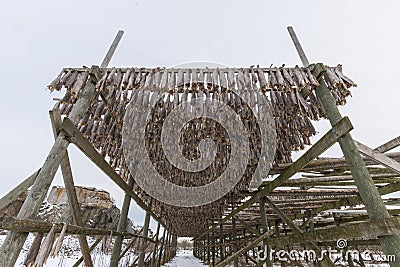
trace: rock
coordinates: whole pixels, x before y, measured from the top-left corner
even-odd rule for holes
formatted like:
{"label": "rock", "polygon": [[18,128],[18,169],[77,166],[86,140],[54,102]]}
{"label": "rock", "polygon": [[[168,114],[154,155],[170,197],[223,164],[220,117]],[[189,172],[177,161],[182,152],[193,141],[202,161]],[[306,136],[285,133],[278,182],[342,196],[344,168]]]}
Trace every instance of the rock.
{"label": "rock", "polygon": [[[120,214],[120,210],[116,206],[113,199],[107,191],[97,189],[93,187],[89,187],[75,186],[78,200],[80,204],[83,222],[85,227],[99,228],[112,230],[116,230]],[[43,203],[42,207],[36,217],[36,219],[55,223],[64,222],[68,224],[73,224],[73,219],[68,200],[66,189],[60,186],[53,186],[47,198],[47,202]],[[17,215],[21,207],[27,196],[27,192],[23,192],[19,197],[6,207],[0,211],[0,225],[4,218]],[[129,218],[127,224],[127,232],[137,233],[141,227],[135,226]]]}
{"label": "rock", "polygon": [[0,211],[0,225],[4,218],[11,216],[17,216],[18,213],[21,207],[27,196],[27,192],[24,192],[19,196],[12,202],[7,206],[1,210]]}
{"label": "rock", "polygon": [[[108,192],[91,187],[87,187],[75,186],[76,191],[79,204],[80,203],[82,214],[82,220],[85,226],[89,227],[116,230],[118,222],[120,211],[115,205],[114,201]],[[46,205],[45,203],[41,209],[38,217],[43,220],[54,222],[65,222],[69,224],[73,223],[72,215],[68,201],[67,193],[65,187],[53,186],[48,196]]]}

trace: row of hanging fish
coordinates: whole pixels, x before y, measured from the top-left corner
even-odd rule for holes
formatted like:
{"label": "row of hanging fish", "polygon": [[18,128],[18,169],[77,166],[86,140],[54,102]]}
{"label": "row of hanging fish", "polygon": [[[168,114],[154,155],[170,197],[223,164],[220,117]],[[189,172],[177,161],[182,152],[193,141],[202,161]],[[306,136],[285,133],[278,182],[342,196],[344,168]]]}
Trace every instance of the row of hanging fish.
{"label": "row of hanging fish", "polygon": [[[301,90],[304,88],[310,90],[320,84],[311,72],[310,68],[297,67],[289,68],[282,67],[278,68],[262,68],[253,66],[249,68],[233,68],[221,69],[217,68],[211,69],[206,68],[202,69],[175,69],[155,68],[151,69],[139,68],[111,68],[106,71],[98,82],[96,86],[99,90],[111,94],[114,88],[132,89],[145,88],[153,91],[162,92],[166,92],[179,88],[181,93],[186,89],[190,90],[200,88],[205,88],[210,91],[243,90],[266,90],[275,89],[281,91],[291,91],[294,89]],[[55,90],[59,91],[64,86],[70,91],[72,99],[76,98],[88,78],[88,68],[84,69],[64,69],[52,83],[48,87],[51,91]],[[325,80],[330,88],[336,88],[341,90],[335,92],[339,98],[342,94],[345,98],[349,93],[348,88],[356,84],[343,74],[341,65],[334,67],[325,66],[326,71],[324,75]]]}
{"label": "row of hanging fish", "polygon": [[[78,124],[78,128],[126,181],[130,175],[122,150],[122,129],[128,104],[132,103],[138,111],[142,107],[149,107],[152,111],[149,122],[146,113],[136,112],[135,123],[147,123],[148,134],[146,141],[154,165],[164,178],[178,185],[191,187],[209,183],[215,179],[229,160],[230,143],[223,129],[219,129],[219,125],[206,120],[196,120],[187,125],[182,134],[180,142],[185,145],[183,152],[187,158],[195,159],[198,155],[198,138],[213,137],[218,145],[217,157],[210,168],[204,172],[191,175],[170,167],[163,153],[158,139],[166,116],[181,103],[193,99],[201,99],[205,102],[210,99],[216,99],[227,104],[243,119],[249,132],[251,162],[242,178],[232,191],[233,199],[239,199],[239,192],[247,190],[259,156],[260,137],[256,131],[257,125],[249,109],[257,116],[263,116],[262,104],[270,103],[277,132],[277,146],[274,163],[290,162],[292,151],[303,149],[305,145],[310,145],[310,137],[316,133],[310,120],[317,120],[325,116],[313,89],[320,84],[309,69],[297,67],[291,68],[271,68],[267,69],[256,67],[233,69],[175,69],[112,68],[106,70],[95,86],[100,95],[92,102],[88,111]],[[175,230],[192,236],[193,227],[187,226],[188,212],[197,218],[196,228],[200,229],[208,224],[207,217],[211,216],[217,218],[221,212],[221,208],[228,199],[224,197],[211,204],[191,209],[172,207],[154,200],[153,207],[158,213],[162,210],[176,219]],[[66,91],[63,97],[56,103],[55,108],[60,108],[62,115],[68,115],[89,78],[89,69],[65,69],[49,86],[50,90],[60,90],[65,87]],[[325,68],[324,80],[338,104],[344,104],[346,97],[350,95],[349,87],[356,86],[350,79],[343,75],[341,65]],[[135,192],[143,199],[147,199],[148,195],[136,185]],[[193,108],[190,112],[200,112]],[[205,215],[199,218],[198,214]]]}

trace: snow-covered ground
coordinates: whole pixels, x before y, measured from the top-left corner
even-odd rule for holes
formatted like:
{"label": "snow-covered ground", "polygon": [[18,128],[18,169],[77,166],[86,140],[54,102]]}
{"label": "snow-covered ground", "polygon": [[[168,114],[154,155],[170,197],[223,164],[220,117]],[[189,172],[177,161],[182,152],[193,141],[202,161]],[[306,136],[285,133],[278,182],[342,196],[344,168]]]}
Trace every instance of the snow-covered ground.
{"label": "snow-covered ground", "polygon": [[200,260],[193,256],[193,252],[190,250],[181,250],[177,251],[177,255],[174,257],[172,261],[162,266],[167,267],[199,267],[208,266],[203,264]]}
{"label": "snow-covered ground", "polygon": [[[44,267],[68,267],[73,265],[81,256],[78,239],[72,236],[67,236],[64,240],[62,249],[57,257],[53,258],[49,258]],[[193,256],[192,250],[185,250],[178,250],[177,255],[168,263],[167,263],[162,267],[202,267],[209,266],[204,264],[198,259]],[[110,257],[110,253],[104,253],[101,249],[101,245],[100,243],[92,253],[92,257],[95,267],[105,267],[109,266]],[[30,233],[21,252],[15,266],[22,266],[28,251],[30,243],[33,241],[34,236]],[[130,266],[138,255],[132,253],[128,253],[120,260],[120,266]],[[369,267],[384,267],[389,266],[388,264],[365,264]],[[0,235],[0,246],[5,239],[5,235]],[[88,238],[89,247],[94,241],[94,239]],[[109,245],[110,248],[113,245]],[[274,265],[274,267],[279,265]]]}
{"label": "snow-covered ground", "polygon": [[[80,258],[81,254],[78,239],[72,236],[67,236],[64,240],[62,248],[60,251],[58,256],[53,258],[49,258],[44,267],[68,267],[74,265],[76,261]],[[101,247],[100,243],[92,253],[92,257],[93,261],[95,267],[108,267],[110,259],[110,253],[106,253],[102,252]],[[15,266],[23,266],[24,261],[28,252],[30,245],[34,238],[33,234],[29,234],[27,239],[20,254]],[[127,253],[120,261],[120,266],[129,266],[135,259],[136,255],[130,254],[132,253]],[[3,242],[5,238],[5,235],[0,235],[0,247]],[[92,238],[88,238],[89,247],[95,240]]]}

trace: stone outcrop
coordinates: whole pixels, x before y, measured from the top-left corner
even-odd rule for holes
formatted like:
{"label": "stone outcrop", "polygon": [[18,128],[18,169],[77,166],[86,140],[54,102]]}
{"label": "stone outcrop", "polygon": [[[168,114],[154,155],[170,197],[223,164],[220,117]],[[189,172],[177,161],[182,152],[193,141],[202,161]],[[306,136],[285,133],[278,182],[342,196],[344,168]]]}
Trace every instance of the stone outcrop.
{"label": "stone outcrop", "polygon": [[[87,227],[116,230],[119,218],[120,211],[116,206],[113,199],[107,191],[101,190],[91,187],[75,186],[78,200],[80,204],[83,224]],[[47,200],[42,206],[36,217],[36,219],[55,223],[64,222],[68,224],[73,224],[73,219],[68,200],[66,189],[60,186],[53,186],[47,198]],[[27,196],[27,192],[26,191],[6,207],[0,211],[0,225],[4,218],[17,215],[21,207]],[[136,232],[140,227],[134,226],[132,222],[128,218],[127,225],[127,230],[130,232]]]}
{"label": "stone outcrop", "polygon": [[18,213],[21,207],[27,196],[27,192],[24,192],[19,196],[12,202],[7,206],[0,210],[0,222],[2,222],[4,218],[11,216],[16,216]]}
{"label": "stone outcrop", "polygon": [[[115,205],[113,200],[108,192],[94,188],[77,186],[76,189],[77,197],[81,207],[82,213],[82,220],[85,226],[115,230],[118,222],[120,211]],[[65,222],[71,224],[73,223],[72,215],[68,201],[67,193],[65,187],[54,186],[51,190],[47,198],[47,202],[42,207],[38,216],[40,219],[52,222]]]}

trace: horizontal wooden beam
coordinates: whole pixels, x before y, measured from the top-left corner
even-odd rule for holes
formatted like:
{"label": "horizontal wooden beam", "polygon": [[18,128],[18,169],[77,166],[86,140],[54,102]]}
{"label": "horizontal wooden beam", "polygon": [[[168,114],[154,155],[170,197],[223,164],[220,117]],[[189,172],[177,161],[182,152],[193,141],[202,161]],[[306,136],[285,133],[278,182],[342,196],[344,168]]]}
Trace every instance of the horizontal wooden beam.
{"label": "horizontal wooden beam", "polygon": [[[303,172],[314,171],[318,171],[332,169],[336,169],[343,168],[344,170],[348,169],[348,164],[344,158],[320,158],[312,161],[308,163],[305,167],[300,170]],[[275,166],[270,170],[270,174],[279,174],[289,167],[290,167],[291,163],[282,163],[284,164],[279,164]],[[393,152],[389,153],[385,153],[385,155],[399,162],[400,162],[400,152]],[[366,165],[375,165],[376,163],[375,161],[366,157],[362,157]]]}
{"label": "horizontal wooden beam", "polygon": [[352,239],[357,238],[364,238],[369,237],[374,239],[378,236],[395,235],[400,233],[400,218],[399,217],[375,220],[342,226],[339,226],[327,229],[316,230],[309,232],[304,232],[300,234],[293,234],[286,236],[276,237],[270,238],[274,231],[270,230],[266,233],[250,242],[244,247],[216,265],[216,267],[221,267],[225,266],[256,246],[265,239],[267,242],[268,246],[277,247],[282,247],[287,244],[297,244],[311,242],[316,242],[320,241],[325,242],[332,240],[336,241],[340,238]]}
{"label": "horizontal wooden beam", "polygon": [[[341,199],[335,202],[326,204],[318,208],[312,209],[312,214],[316,214],[318,213],[326,210],[339,208],[343,206],[352,206],[358,204],[362,202],[360,196],[358,195],[346,198]],[[378,188],[378,193],[379,191],[380,195],[384,195],[395,192],[400,191],[400,182],[396,183],[394,183],[383,186]]]}
{"label": "horizontal wooden beam", "polygon": [[268,245],[281,247],[287,244],[299,244],[309,242],[313,242],[333,240],[337,240],[341,238],[349,239],[360,238],[376,238],[376,236],[383,236],[396,235],[400,234],[400,218],[398,217],[374,220],[341,226],[337,226],[332,228],[322,229],[318,229],[300,234],[295,233],[288,236],[274,237],[267,240]]}
{"label": "horizontal wooden beam", "polygon": [[[63,223],[54,223],[36,220],[30,219],[19,219],[15,217],[7,217],[3,222],[1,226],[2,229],[9,230],[17,232],[24,232],[28,233],[33,232],[48,233],[54,224],[56,233],[60,233],[63,227]],[[138,237],[143,238],[149,241],[154,243],[154,240],[145,236],[139,235],[134,233],[113,231],[105,229],[93,228],[86,227],[74,225],[67,225],[66,234],[75,235],[97,236],[98,235],[116,236],[129,237]]]}

